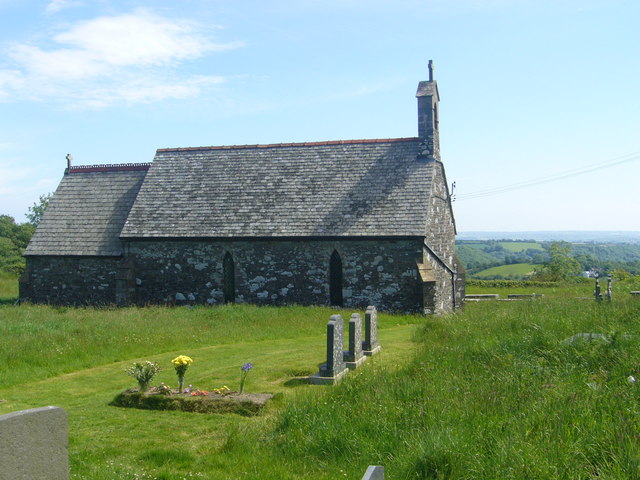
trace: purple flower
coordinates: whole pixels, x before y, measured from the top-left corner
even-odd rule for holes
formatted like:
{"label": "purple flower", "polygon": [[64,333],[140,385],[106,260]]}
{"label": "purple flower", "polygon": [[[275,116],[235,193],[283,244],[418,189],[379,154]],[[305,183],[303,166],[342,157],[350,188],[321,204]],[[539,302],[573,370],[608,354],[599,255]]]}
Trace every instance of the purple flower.
{"label": "purple flower", "polygon": [[252,363],[247,363],[242,366],[242,371],[245,372],[246,372],[253,368],[253,367]]}

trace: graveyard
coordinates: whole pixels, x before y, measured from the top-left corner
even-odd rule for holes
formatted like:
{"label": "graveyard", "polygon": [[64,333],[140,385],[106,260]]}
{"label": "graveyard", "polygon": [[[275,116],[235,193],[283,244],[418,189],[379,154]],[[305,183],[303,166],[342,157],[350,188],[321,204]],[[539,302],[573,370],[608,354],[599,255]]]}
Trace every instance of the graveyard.
{"label": "graveyard", "polygon": [[[464,313],[430,316],[378,313],[377,336],[381,349],[351,371],[346,365],[352,357],[344,355],[344,377],[330,385],[312,385],[308,381],[327,360],[327,342],[331,322],[343,336],[344,349],[357,357],[349,324],[361,324],[360,339],[366,344],[366,312],[314,307],[260,307],[237,305],[215,307],[81,308],[17,305],[5,300],[0,307],[3,350],[11,352],[0,367],[0,414],[51,405],[63,408],[68,416],[70,479],[312,478],[361,478],[369,465],[384,465],[387,478],[631,478],[637,474],[640,379],[640,305],[635,284],[615,284],[612,302],[575,298],[594,294],[593,284],[550,288],[538,291],[543,297],[469,303]],[[135,361],[156,361],[162,368],[151,383],[178,386],[171,360],[184,353],[193,359],[183,383],[206,391],[225,386],[237,392],[244,363],[252,362],[244,392],[275,395],[256,416],[124,408],[108,405],[117,394],[137,383],[123,371]],[[470,294],[497,294],[501,298],[533,291],[482,286],[470,288]]]}

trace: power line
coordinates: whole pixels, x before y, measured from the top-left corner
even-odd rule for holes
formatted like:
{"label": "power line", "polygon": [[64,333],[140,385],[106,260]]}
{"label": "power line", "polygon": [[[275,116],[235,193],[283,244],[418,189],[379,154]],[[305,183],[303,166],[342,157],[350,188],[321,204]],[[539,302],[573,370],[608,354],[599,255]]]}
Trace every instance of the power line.
{"label": "power line", "polygon": [[511,191],[560,180],[592,172],[598,170],[615,166],[624,163],[640,159],[640,152],[636,152],[629,154],[623,155],[604,162],[601,162],[558,173],[516,183],[468,193],[456,195],[456,200],[464,200],[494,195]]}

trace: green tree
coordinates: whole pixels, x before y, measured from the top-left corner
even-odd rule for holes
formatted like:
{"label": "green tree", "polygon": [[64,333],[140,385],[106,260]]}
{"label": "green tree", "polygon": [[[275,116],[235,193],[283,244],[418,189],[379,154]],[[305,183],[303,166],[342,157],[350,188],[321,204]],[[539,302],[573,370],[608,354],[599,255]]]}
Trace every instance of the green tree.
{"label": "green tree", "polygon": [[33,226],[37,226],[40,222],[45,211],[50,201],[53,196],[53,192],[39,196],[39,201],[32,206],[28,208],[29,212],[25,215],[29,221]]}
{"label": "green tree", "polygon": [[7,271],[18,275],[24,268],[25,262],[22,254],[28,243],[35,229],[35,227],[29,223],[20,224],[16,224],[14,218],[8,215],[0,215],[0,271]]}
{"label": "green tree", "polygon": [[575,279],[581,270],[581,266],[571,253],[571,245],[566,242],[553,242],[546,248],[549,255],[549,260],[544,263],[540,269],[535,271],[533,279],[543,281],[566,281]]}
{"label": "green tree", "polygon": [[618,269],[613,269],[609,272],[613,279],[617,281],[624,281],[629,279],[632,277],[631,273],[626,270],[621,268],[616,268]]}

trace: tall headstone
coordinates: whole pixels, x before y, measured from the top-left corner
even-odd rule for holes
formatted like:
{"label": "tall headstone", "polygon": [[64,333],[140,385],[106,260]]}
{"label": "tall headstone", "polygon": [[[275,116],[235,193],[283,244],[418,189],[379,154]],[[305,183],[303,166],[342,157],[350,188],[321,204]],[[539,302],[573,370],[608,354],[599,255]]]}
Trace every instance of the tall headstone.
{"label": "tall headstone", "polygon": [[311,382],[317,384],[333,384],[339,381],[342,377],[348,373],[343,357],[344,353],[344,322],[341,315],[332,315],[327,325],[327,359],[326,363],[322,364],[318,373],[311,378]]}
{"label": "tall headstone", "polygon": [[597,302],[601,302],[603,298],[602,294],[601,293],[601,289],[599,281],[599,278],[596,274],[595,281],[595,288],[594,295],[595,299]]}
{"label": "tall headstone", "polygon": [[612,298],[612,278],[610,274],[607,278],[607,288],[606,295],[607,301],[611,302]]}
{"label": "tall headstone", "polygon": [[45,407],[19,411],[0,416],[0,480],[69,480],[68,437],[67,414],[63,409],[49,406]]}
{"label": "tall headstone", "polygon": [[378,342],[377,335],[377,310],[375,306],[368,306],[365,315],[365,339],[362,345],[364,355],[370,356],[379,352],[381,348]]}
{"label": "tall headstone", "polygon": [[366,359],[363,354],[362,343],[362,316],[358,313],[353,313],[349,321],[349,349],[344,355],[346,366],[350,371],[360,366]]}

